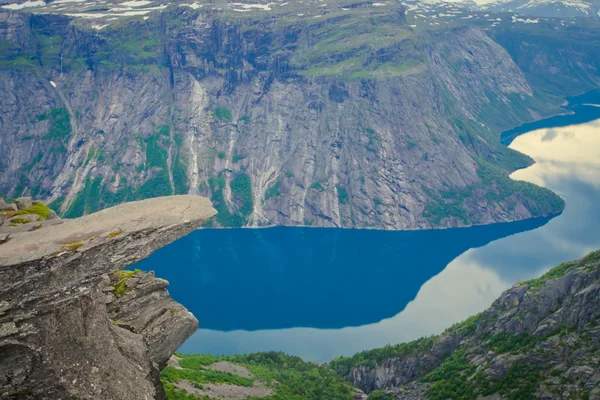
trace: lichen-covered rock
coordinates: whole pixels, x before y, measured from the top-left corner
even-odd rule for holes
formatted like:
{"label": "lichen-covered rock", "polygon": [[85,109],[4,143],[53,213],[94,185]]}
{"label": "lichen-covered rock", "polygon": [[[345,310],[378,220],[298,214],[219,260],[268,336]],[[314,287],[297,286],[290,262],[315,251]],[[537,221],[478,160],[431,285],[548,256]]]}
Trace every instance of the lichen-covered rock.
{"label": "lichen-covered rock", "polygon": [[110,284],[110,276],[122,268],[146,257],[154,251],[198,227],[215,213],[208,199],[194,196],[173,196],[128,203],[74,220],[67,220],[30,232],[12,233],[8,241],[0,245],[0,395],[0,399],[16,395],[20,398],[41,399],[144,399],[161,398],[163,394],[158,373],[173,352],[197,327],[197,320],[180,305],[169,299],[165,281],[144,274],[121,298],[107,303],[114,289]]}

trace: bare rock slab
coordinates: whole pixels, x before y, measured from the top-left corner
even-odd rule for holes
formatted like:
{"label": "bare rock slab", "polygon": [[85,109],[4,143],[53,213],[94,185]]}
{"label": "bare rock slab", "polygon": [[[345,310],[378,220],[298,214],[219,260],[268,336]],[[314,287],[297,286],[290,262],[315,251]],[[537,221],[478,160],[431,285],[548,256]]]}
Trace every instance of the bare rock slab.
{"label": "bare rock slab", "polygon": [[152,275],[141,275],[133,280],[126,294],[117,300],[108,302],[107,298],[114,295],[107,287],[114,272],[145,258],[159,248],[191,232],[216,213],[207,198],[183,195],[157,198],[124,204],[73,220],[60,220],[61,224],[49,224],[33,231],[11,233],[10,240],[0,243],[0,304],[2,308],[0,315],[0,399],[18,395],[23,399],[162,399],[164,395],[159,379],[159,373],[175,350],[197,329],[197,320],[184,307],[170,299],[166,288],[169,283]]}

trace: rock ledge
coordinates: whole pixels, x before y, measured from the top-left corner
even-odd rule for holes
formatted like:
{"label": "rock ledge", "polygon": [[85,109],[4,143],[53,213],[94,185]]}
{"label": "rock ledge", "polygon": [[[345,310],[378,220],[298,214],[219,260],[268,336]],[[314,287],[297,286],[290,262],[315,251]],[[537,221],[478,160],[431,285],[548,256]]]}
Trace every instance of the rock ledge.
{"label": "rock ledge", "polygon": [[124,204],[73,220],[67,220],[29,232],[13,233],[0,244],[0,334],[0,398],[63,399],[148,399],[164,397],[158,374],[171,355],[197,328],[197,320],[184,307],[170,299],[166,290],[167,282],[150,274],[134,274],[123,293],[119,295],[114,280],[115,272],[146,257],[159,248],[191,232],[216,213],[208,199],[195,196],[171,196]]}

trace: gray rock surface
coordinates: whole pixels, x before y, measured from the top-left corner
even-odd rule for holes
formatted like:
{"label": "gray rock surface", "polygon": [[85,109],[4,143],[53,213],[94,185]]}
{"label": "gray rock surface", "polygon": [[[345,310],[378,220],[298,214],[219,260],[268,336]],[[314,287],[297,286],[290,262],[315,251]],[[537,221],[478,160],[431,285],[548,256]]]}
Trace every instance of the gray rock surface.
{"label": "gray rock surface", "polygon": [[16,204],[12,203],[6,203],[4,199],[0,196],[0,212],[3,211],[17,211],[18,209]]}
{"label": "gray rock surface", "polygon": [[[540,278],[517,284],[505,292],[483,313],[451,328],[442,335],[389,349],[381,349],[360,353],[352,358],[336,360],[331,364],[351,382],[367,393],[377,390],[386,390],[397,399],[410,400],[425,399],[437,393],[437,399],[442,391],[447,397],[453,393],[470,393],[471,398],[499,399],[508,398],[531,398],[560,399],[599,398],[598,387],[600,376],[598,365],[600,358],[600,251],[596,251],[579,260],[562,264]],[[379,356],[383,352],[390,357]]]}
{"label": "gray rock surface", "polygon": [[15,204],[17,205],[18,210],[22,210],[26,208],[31,207],[33,204],[33,199],[30,197],[20,197],[15,200]]}
{"label": "gray rock surface", "polygon": [[128,203],[74,220],[68,220],[30,232],[11,233],[9,240],[0,245],[0,398],[18,395],[22,398],[39,399],[149,399],[163,397],[158,374],[172,353],[197,327],[197,320],[180,305],[170,299],[166,290],[167,282],[149,275],[136,276],[123,298],[108,300],[115,289],[111,284],[115,272],[146,257],[155,250],[195,229],[216,213],[207,199],[195,196],[173,196]]}

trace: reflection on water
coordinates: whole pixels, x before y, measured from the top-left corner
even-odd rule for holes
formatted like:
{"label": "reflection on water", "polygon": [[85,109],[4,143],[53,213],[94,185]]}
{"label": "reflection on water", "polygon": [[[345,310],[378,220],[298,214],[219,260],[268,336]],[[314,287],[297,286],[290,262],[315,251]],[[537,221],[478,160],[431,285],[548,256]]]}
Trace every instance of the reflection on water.
{"label": "reflection on water", "polygon": [[467,229],[393,232],[366,230],[292,228],[252,229],[222,229],[200,230],[160,250],[149,259],[140,263],[137,267],[146,270],[155,269],[157,274],[171,282],[170,294],[199,318],[203,328],[221,330],[246,330],[290,328],[294,327],[339,328],[369,324],[394,316],[414,299],[420,287],[432,277],[442,271],[449,262],[468,249],[481,246],[499,238],[541,226],[548,220],[541,219]]}
{"label": "reflection on water", "polygon": [[171,295],[195,313],[203,327],[180,349],[185,352],[223,354],[279,350],[311,360],[326,361],[337,355],[350,355],[358,351],[438,333],[448,326],[488,307],[499,294],[515,282],[537,276],[561,262],[579,257],[600,247],[600,206],[600,119],[590,123],[534,131],[517,137],[510,146],[531,156],[538,162],[531,167],[514,173],[513,178],[541,184],[559,193],[566,201],[566,211],[550,221],[534,221],[455,230],[427,232],[387,232],[308,229],[289,229],[200,231],[158,252],[139,267],[153,270],[171,281]]}
{"label": "reflection on water", "polygon": [[551,128],[562,127],[586,123],[600,118],[600,92],[600,88],[578,96],[566,98],[569,104],[565,107],[565,111],[571,113],[566,115],[559,115],[538,121],[527,123],[515,128],[502,133],[501,138],[501,142],[508,146],[515,138],[523,133],[545,128]]}

